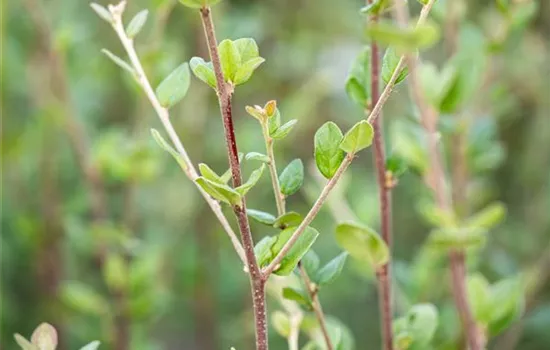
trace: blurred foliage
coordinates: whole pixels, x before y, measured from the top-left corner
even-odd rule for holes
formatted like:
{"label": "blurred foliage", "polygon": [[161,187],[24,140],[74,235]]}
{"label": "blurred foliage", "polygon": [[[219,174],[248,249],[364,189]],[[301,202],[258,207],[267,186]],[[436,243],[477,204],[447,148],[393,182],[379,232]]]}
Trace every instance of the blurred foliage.
{"label": "blurred foliage", "polygon": [[[253,335],[248,283],[241,264],[217,221],[176,163],[157,147],[148,129],[161,128],[152,108],[130,76],[101,54],[102,47],[125,58],[115,34],[84,2],[24,0],[3,2],[2,41],[2,129],[1,348],[16,349],[13,333],[29,334],[42,320],[54,324],[59,332],[59,349],[75,349],[95,338],[112,349],[122,294],[126,297],[132,349],[251,349]],[[545,349],[550,342],[550,287],[547,280],[550,260],[550,7],[548,1],[461,1],[460,52],[448,61],[442,41],[423,54],[430,63],[421,70],[430,102],[444,112],[439,124],[450,162],[452,137],[456,130],[467,130],[468,214],[482,212],[485,216],[460,215],[451,228],[484,227],[481,245],[474,244],[469,266],[482,274],[470,276],[469,288],[477,296],[475,312],[495,335],[508,316],[525,309],[522,321],[492,340],[488,349],[503,349],[517,341],[516,349],[529,350]],[[280,165],[303,159],[304,187],[287,202],[289,210],[305,213],[318,193],[313,147],[315,131],[328,119],[347,130],[363,117],[363,111],[345,95],[347,74],[366,41],[360,1],[300,0],[232,0],[219,3],[214,10],[218,38],[253,37],[266,60],[234,97],[234,113],[240,152],[263,151],[262,135],[256,121],[246,115],[245,107],[276,99],[283,119],[300,121],[276,147]],[[399,85],[384,111],[397,186],[394,191],[394,266],[397,334],[404,343],[421,313],[421,324],[434,349],[457,349],[459,322],[451,302],[445,256],[427,245],[430,226],[447,228],[445,220],[429,209],[431,204],[420,176],[427,164],[417,112],[407,102],[406,83]],[[153,86],[192,56],[207,57],[199,15],[171,0],[135,0],[128,5],[126,20],[146,7],[150,16],[136,39],[136,46]],[[340,276],[319,295],[332,328],[348,327],[334,335],[345,348],[378,349],[380,340],[375,280],[360,261],[350,258]],[[193,78],[185,100],[171,108],[171,118],[195,165],[203,161],[219,173],[228,168],[218,107],[212,89]],[[357,218],[378,228],[378,199],[370,151],[361,153],[332,197],[345,196]],[[326,207],[312,224],[321,233],[313,246],[321,261],[329,262],[341,253],[334,234],[337,224],[327,208],[336,208],[344,220],[347,208],[338,203]],[[104,207],[92,208],[82,159],[97,167],[106,198]],[[275,214],[272,190],[265,175],[248,199],[249,207]],[[285,341],[278,334],[286,323],[279,313],[270,336],[272,349],[285,349]],[[309,312],[302,322],[302,331],[315,340],[321,337]],[[278,232],[255,221],[252,227],[256,241]],[[445,1],[439,0],[433,14],[435,23],[445,23]],[[271,311],[279,309],[288,307],[284,300],[271,298]],[[437,244],[449,242],[449,230],[438,230]],[[498,200],[508,209],[504,221],[498,222]],[[515,297],[518,287],[527,294],[523,305]],[[245,162],[246,175],[259,165],[255,162]],[[370,35],[380,35],[386,28],[377,28]],[[409,171],[404,173],[398,163],[405,162]],[[435,331],[430,328],[436,318],[440,323]],[[290,286],[300,293],[300,283]]]}

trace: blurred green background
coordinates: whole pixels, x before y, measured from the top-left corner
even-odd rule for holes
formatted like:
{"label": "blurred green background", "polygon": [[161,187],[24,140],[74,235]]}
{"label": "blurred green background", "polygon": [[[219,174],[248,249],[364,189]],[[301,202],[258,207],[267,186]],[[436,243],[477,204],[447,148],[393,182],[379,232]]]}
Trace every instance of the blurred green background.
{"label": "blurred green background", "polygon": [[[131,255],[130,287],[132,349],[253,349],[252,317],[247,277],[223,230],[201,197],[173,160],[155,145],[148,130],[162,126],[133,79],[100,53],[101,47],[126,57],[113,30],[93,13],[86,1],[54,0],[9,0],[2,3],[2,124],[1,349],[16,349],[12,334],[18,332],[26,336],[43,320],[56,325],[62,337],[62,349],[75,348],[97,338],[105,349],[113,348],[113,313],[119,307],[116,296],[109,292],[98,259],[99,253]],[[532,20],[519,30],[508,30],[493,1],[469,1],[465,21],[474,24],[497,48],[486,69],[491,72],[488,87],[468,112],[473,121],[470,134],[481,175],[472,176],[469,192],[472,207],[479,208],[496,199],[505,203],[509,211],[505,222],[490,234],[489,242],[473,265],[492,281],[525,271],[532,277],[527,293],[527,310],[521,321],[491,342],[489,349],[550,349],[550,57],[550,2],[541,0]],[[297,127],[275,150],[281,167],[296,157],[311,165],[314,131],[328,119],[346,129],[364,116],[343,91],[348,69],[364,43],[365,18],[359,14],[360,1],[308,0],[225,0],[213,9],[218,38],[254,37],[266,61],[249,82],[238,89],[233,100],[239,151],[263,151],[263,139],[257,122],[244,113],[244,105],[262,105],[268,100],[277,99],[284,120],[299,119]],[[416,201],[423,184],[412,171],[403,176],[394,192],[394,277],[408,295],[396,295],[398,314],[410,302],[433,302],[440,308],[442,326],[438,338],[456,337],[458,324],[452,307],[445,259],[423,263],[420,253],[429,227],[419,218]],[[199,14],[171,0],[129,0],[125,20],[144,7],[150,10],[148,22],[136,41],[136,48],[153,85],[191,56],[207,57]],[[228,167],[216,95],[211,89],[193,77],[188,96],[171,111],[172,120],[194,163],[204,162],[220,172]],[[378,349],[380,343],[376,289],[372,276],[349,262],[337,282],[320,295],[326,313],[339,318],[354,334],[357,349]],[[340,188],[356,215],[371,226],[378,227],[377,193],[370,150],[359,155]],[[324,262],[339,253],[333,234],[336,221],[325,208],[312,224],[322,233],[314,248]],[[386,131],[412,113],[405,85],[398,87],[385,109]],[[289,209],[305,213],[319,191],[316,171],[307,171],[304,190],[288,200]],[[249,194],[248,207],[276,212],[268,175]],[[446,59],[442,42],[424,55],[438,64]],[[255,240],[276,230],[252,223]],[[420,273],[426,280],[421,292],[407,289]],[[286,349],[285,340],[271,331],[272,349]],[[444,23],[442,0],[434,12],[440,23]],[[98,174],[82,171],[89,163],[100,170]],[[279,308],[275,300],[269,300],[271,312]],[[436,349],[454,349],[443,341]],[[398,134],[387,141],[390,149]],[[232,212],[225,210],[233,224]],[[245,174],[253,168],[245,164]],[[420,6],[410,3],[414,12]]]}

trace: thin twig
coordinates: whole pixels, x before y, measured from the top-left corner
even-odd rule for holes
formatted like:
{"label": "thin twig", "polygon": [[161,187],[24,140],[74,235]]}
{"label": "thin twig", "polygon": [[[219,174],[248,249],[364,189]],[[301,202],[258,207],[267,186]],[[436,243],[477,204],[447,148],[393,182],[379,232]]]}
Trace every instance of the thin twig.
{"label": "thin twig", "polygon": [[[113,27],[119,38],[128,56],[133,67],[137,74],[137,81],[144,91],[153,107],[176,149],[186,166],[185,173],[190,180],[194,183],[198,176],[197,172],[178,136],[169,118],[169,113],[167,109],[162,107],[144,71],[133,44],[133,40],[127,37],[122,20],[122,13],[116,12],[113,15]],[[198,186],[196,186],[212,210],[231,240],[235,250],[243,263],[245,263],[245,257],[244,250],[241,244],[222,211],[219,203],[212,198]],[[125,0],[118,5],[124,7]]]}
{"label": "thin twig", "polygon": [[278,215],[279,216],[283,215],[286,211],[285,206],[285,197],[281,192],[280,187],[274,154],[273,147],[274,142],[273,138],[269,136],[269,132],[267,122],[262,123],[262,130],[266,146],[266,151],[270,161],[269,161],[268,165],[270,172],[271,180],[275,198]]}
{"label": "thin twig", "polygon": [[[234,127],[233,125],[232,108],[231,100],[233,91],[233,86],[225,81],[220,60],[214,26],[211,14],[211,9],[207,7],[203,7],[200,11],[206,39],[215,74],[216,80],[217,93],[223,122],[228,155],[229,162],[233,181],[233,187],[237,187],[241,185],[242,181]],[[233,210],[237,218],[238,223],[245,252],[246,264],[249,272],[255,319],[256,345],[257,350],[268,350],[267,321],[265,297],[265,281],[262,277],[261,271],[257,263],[254,251],[254,244],[246,211],[246,201],[243,197],[241,205],[234,205]]]}
{"label": "thin twig", "polygon": [[[448,211],[451,209],[451,202],[447,193],[444,170],[441,156],[438,145],[437,132],[437,127],[438,113],[428,102],[424,96],[418,75],[417,67],[419,59],[410,54],[406,54],[405,59],[409,68],[409,83],[410,93],[413,99],[416,103],[420,111],[422,123],[427,133],[430,168],[428,171],[428,182],[434,193],[437,205],[443,210]],[[462,323],[467,335],[468,340],[471,350],[482,350],[482,338],[478,329],[468,302],[465,280],[465,252],[454,250],[449,253],[454,298]],[[402,27],[406,27],[408,22],[408,12],[406,9],[405,4],[400,1],[395,1],[394,11],[397,22]]]}

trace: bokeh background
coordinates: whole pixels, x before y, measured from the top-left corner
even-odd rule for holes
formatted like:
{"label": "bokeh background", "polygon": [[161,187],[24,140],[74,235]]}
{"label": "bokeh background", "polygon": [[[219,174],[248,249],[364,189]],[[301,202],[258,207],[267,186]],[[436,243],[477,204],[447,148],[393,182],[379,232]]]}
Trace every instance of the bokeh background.
{"label": "bokeh background", "polygon": [[[62,349],[76,348],[95,338],[102,341],[104,349],[113,348],[113,315],[120,306],[119,296],[109,292],[98,257],[100,253],[129,255],[132,259],[130,303],[132,349],[253,349],[248,280],[238,259],[217,221],[198,193],[173,160],[152,141],[149,129],[162,127],[147,100],[129,76],[100,53],[101,47],[126,57],[112,29],[92,12],[86,1],[56,0],[9,0],[2,3],[2,124],[1,349],[16,349],[12,334],[18,332],[27,337],[42,320],[55,324],[62,336]],[[464,1],[469,9],[464,19],[476,25],[496,49],[486,69],[491,71],[489,86],[478,95],[470,118],[484,122],[471,124],[472,152],[482,156],[476,160],[484,172],[470,181],[471,205],[478,207],[497,199],[507,204],[507,220],[491,233],[489,241],[474,264],[490,281],[522,272],[531,273],[525,317],[489,345],[489,349],[550,349],[550,119],[550,2],[541,0],[532,19],[524,26],[510,32],[494,1]],[[365,18],[359,14],[360,1],[306,0],[225,0],[213,9],[218,38],[254,37],[266,61],[248,83],[238,88],[233,103],[239,151],[264,151],[259,124],[244,113],[244,106],[277,99],[284,119],[299,119],[296,129],[275,148],[279,165],[300,157],[306,165],[312,162],[314,132],[324,121],[333,120],[345,130],[363,117],[363,112],[346,97],[344,86],[348,69],[364,43]],[[416,289],[413,302],[431,301],[438,305],[446,330],[437,332],[440,339],[456,336],[456,316],[451,305],[444,258],[422,265],[420,252],[429,229],[417,212],[417,198],[423,182],[413,171],[403,176],[394,192],[395,278],[404,290],[420,274],[426,279],[421,292]],[[135,43],[153,86],[191,56],[207,57],[199,14],[172,0],[129,0],[125,19],[143,8],[150,9],[149,20]],[[324,310],[347,325],[355,337],[356,349],[378,349],[380,343],[376,289],[371,273],[349,262],[337,282],[320,295]],[[222,126],[214,92],[194,77],[187,97],[170,112],[172,120],[194,163],[206,162],[220,172],[227,168]],[[359,219],[375,228],[378,224],[377,195],[370,150],[356,160],[339,191]],[[340,252],[333,235],[336,220],[325,208],[313,224],[322,234],[313,247],[324,262]],[[395,91],[385,110],[386,132],[391,136],[392,126],[412,113],[404,84]],[[289,209],[305,214],[319,190],[318,175],[309,166],[303,191],[288,200]],[[275,212],[275,206],[267,175],[249,194],[249,207]],[[446,58],[443,43],[426,52],[425,57],[439,64]],[[253,232],[256,240],[275,231],[253,222]],[[286,349],[285,339],[271,331],[272,349]],[[441,22],[444,0],[434,12]],[[436,349],[454,349],[442,340]],[[397,311],[408,303],[398,296]],[[281,307],[271,298],[270,311]],[[245,163],[245,173],[253,168]],[[414,12],[420,6],[410,3]]]}

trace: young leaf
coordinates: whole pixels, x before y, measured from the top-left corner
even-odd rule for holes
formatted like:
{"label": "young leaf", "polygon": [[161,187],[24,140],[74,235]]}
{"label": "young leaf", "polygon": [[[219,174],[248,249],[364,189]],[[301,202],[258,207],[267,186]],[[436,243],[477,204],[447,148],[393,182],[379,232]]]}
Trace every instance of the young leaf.
{"label": "young leaf", "polygon": [[294,289],[295,288],[285,287],[282,292],[283,298],[290,300],[295,301],[302,305],[309,307],[311,303],[308,296],[304,293],[301,291]]}
{"label": "young leaf", "polygon": [[291,330],[290,320],[286,314],[280,311],[275,311],[272,316],[272,323],[274,328],[277,332],[280,335],[284,338],[288,338],[290,334]]}
{"label": "young leaf", "polygon": [[431,201],[426,200],[419,203],[418,208],[419,212],[426,222],[438,228],[455,228],[458,224],[458,220],[455,213],[447,210],[442,209],[437,206]]}
{"label": "young leaf", "polygon": [[467,293],[469,302],[476,321],[486,326],[490,320],[491,314],[491,299],[490,286],[484,276],[478,273],[467,277]]}
{"label": "young leaf", "polygon": [[407,329],[411,334],[415,345],[424,347],[428,345],[432,339],[438,326],[438,313],[436,308],[431,304],[418,304],[413,306],[407,315],[408,326]]}
{"label": "young leaf", "polygon": [[392,46],[398,49],[410,51],[418,49],[426,48],[434,44],[440,38],[440,32],[438,27],[434,23],[429,22],[404,29],[397,27],[392,23],[387,21],[380,21],[380,22],[370,24],[366,31],[368,37],[381,43]]}
{"label": "young leaf", "polygon": [[207,179],[203,177],[198,177],[195,181],[201,188],[215,199],[226,203],[231,205],[235,205],[239,206],[242,204],[242,200],[240,194],[236,191],[227,185],[218,183]]}
{"label": "young leaf", "polygon": [[199,9],[203,7],[209,7],[214,5],[220,2],[222,0],[179,0],[182,4],[188,7],[193,8]]}
{"label": "young leaf", "polygon": [[247,215],[252,218],[258,222],[259,222],[266,225],[271,226],[273,225],[276,219],[272,214],[265,212],[253,209],[247,209]]}
{"label": "young leaf", "polygon": [[265,168],[265,164],[262,164],[260,168],[253,171],[246,183],[243,184],[235,189],[241,196],[245,196],[250,189],[258,182],[262,175]]}
{"label": "young leaf", "polygon": [[258,106],[252,107],[250,106],[246,106],[245,109],[247,113],[256,119],[261,122],[263,122],[266,117],[265,112]]}
{"label": "young leaf", "polygon": [[327,285],[333,283],[335,279],[339,276],[342,270],[346,260],[348,253],[344,252],[332,260],[319,270],[314,279],[316,283],[320,286]]}
{"label": "young leaf", "polygon": [[336,239],[339,245],[350,254],[354,258],[369,263],[376,269],[386,264],[389,260],[389,251],[387,246],[380,236],[374,231],[367,227],[350,222],[346,222],[338,225],[336,229]]}
{"label": "young leaf", "polygon": [[268,119],[268,123],[269,135],[272,136],[277,130],[281,125],[281,118],[279,109],[277,108],[275,111],[274,115]]}
{"label": "young leaf", "polygon": [[66,303],[75,309],[88,314],[92,314],[98,316],[102,316],[106,314],[110,307],[107,301],[103,298],[104,297],[88,286],[79,282],[73,281],[64,283],[62,290],[62,296]]}
{"label": "young leaf", "polygon": [[290,132],[297,122],[297,120],[293,119],[284,124],[277,129],[271,136],[275,139],[282,139],[286,137]]}
{"label": "young leaf", "polygon": [[42,323],[35,329],[31,337],[31,343],[35,345],[38,349],[43,350],[55,350],[58,344],[58,337],[57,332],[53,326],[47,323]]}
{"label": "young leaf", "polygon": [[257,262],[260,267],[267,266],[273,257],[272,247],[277,240],[277,237],[266,236],[259,241],[254,248],[254,251]]}
{"label": "young leaf", "polygon": [[299,213],[291,211],[284,214],[279,217],[274,221],[273,226],[276,228],[284,229],[288,227],[297,226],[303,221],[303,217]]}
{"label": "young leaf", "polygon": [[464,249],[478,247],[482,246],[486,241],[486,235],[487,231],[483,229],[473,228],[443,228],[434,230],[430,233],[429,242],[433,247],[440,248],[445,250],[452,249]]}
{"label": "young leaf", "polygon": [[166,108],[170,108],[182,99],[186,94],[190,84],[189,70],[189,66],[187,62],[185,62],[168,75],[159,85],[155,91],[161,105]]}
{"label": "young leaf", "polygon": [[334,175],[345,157],[345,152],[339,147],[343,139],[343,134],[337,125],[332,122],[327,122],[320,127],[315,134],[314,139],[314,155],[317,167],[323,176],[328,179],[331,179]]}
{"label": "young leaf", "polygon": [[103,274],[105,282],[108,287],[114,291],[118,291],[122,290],[126,287],[127,283],[128,269],[126,264],[123,258],[120,254],[113,253],[109,253],[106,257],[105,263],[103,265]]}
{"label": "young leaf", "polygon": [[177,151],[172,148],[164,139],[156,129],[151,129],[151,133],[153,137],[153,138],[160,147],[164,150],[171,154],[173,157],[178,163],[184,172],[188,169],[187,165]]}
{"label": "young leaf", "polygon": [[216,89],[216,80],[214,71],[213,66],[211,62],[206,63],[203,58],[197,57],[193,57],[189,62],[191,69],[196,77],[202,81],[208,84],[212,88]]}
{"label": "young leaf", "polygon": [[265,60],[265,59],[261,57],[257,57],[249,60],[239,65],[237,69],[234,77],[234,81],[235,85],[240,85],[248,81],[251,77],[253,73]]}
{"label": "young leaf", "polygon": [[301,265],[305,270],[308,276],[316,276],[317,273],[319,269],[320,263],[319,257],[311,248],[304,256],[301,261]]}
{"label": "young leaf", "polygon": [[[311,227],[307,227],[280,263],[280,267],[274,271],[275,274],[283,276],[289,275],[294,270],[301,259],[314,243],[320,233]],[[270,249],[275,257],[292,235],[296,229],[296,227],[291,227],[284,230],[277,236],[277,240]]]}
{"label": "young leaf", "polygon": [[248,61],[259,57],[259,50],[257,45],[254,39],[250,38],[241,38],[234,41],[234,44],[239,54],[242,63],[248,62]]}
{"label": "young leaf", "polygon": [[220,43],[218,47],[221,63],[225,81],[230,82],[228,81],[234,82],[235,74],[241,63],[240,55],[234,42],[228,39],[225,39]]}
{"label": "young leaf", "polygon": [[94,341],[93,341],[82,347],[78,350],[96,350],[98,349],[100,344],[101,344],[100,341],[96,341],[98,340]]}
{"label": "young leaf", "polygon": [[[382,76],[384,83],[388,84],[398,65],[400,60],[401,56],[397,54],[395,48],[389,47],[386,51],[383,57],[382,70]],[[401,70],[395,82],[395,86],[401,82],[405,79],[408,74],[408,68],[406,65]]]}
{"label": "young leaf", "polygon": [[97,15],[106,21],[112,24],[113,20],[111,13],[104,7],[96,3],[90,3],[91,8],[95,11]]}
{"label": "young leaf", "polygon": [[148,10],[142,10],[133,17],[126,29],[126,33],[129,38],[132,39],[140,32],[146,22],[148,15]]}
{"label": "young leaf", "polygon": [[500,333],[521,316],[525,307],[525,301],[523,289],[521,282],[518,278],[513,277],[502,280],[491,286],[491,317],[489,325],[489,333],[494,336]]}
{"label": "young leaf", "polygon": [[504,219],[506,212],[506,208],[501,202],[497,202],[490,205],[479,212],[475,214],[467,220],[465,224],[467,227],[480,228],[487,229],[488,230],[494,227]]}
{"label": "young leaf", "polygon": [[374,133],[372,126],[364,119],[356,124],[345,134],[340,146],[341,149],[348,153],[353,154],[371,145]]}
{"label": "young leaf", "polygon": [[346,92],[351,99],[358,105],[364,108],[367,107],[370,102],[371,96],[370,68],[371,58],[370,46],[366,46],[359,54],[353,63],[345,85]]}
{"label": "young leaf", "polygon": [[201,162],[198,166],[200,172],[203,177],[211,181],[216,182],[223,185],[227,183],[227,181],[223,181],[221,177],[207,165]]}
{"label": "young leaf", "polygon": [[246,153],[245,160],[253,160],[260,161],[264,163],[270,163],[270,159],[268,156],[261,153],[255,152],[251,152],[247,154]]}
{"label": "young leaf", "polygon": [[302,162],[300,159],[296,159],[291,161],[288,165],[283,171],[279,177],[279,180],[281,188],[281,193],[287,196],[291,195],[295,193],[299,190],[303,183],[304,174],[304,170]]}
{"label": "young leaf", "polygon": [[127,71],[133,75],[137,74],[136,73],[134,69],[126,62],[122,59],[106,49],[102,49],[101,52],[104,54],[120,67]]}
{"label": "young leaf", "polygon": [[17,343],[21,348],[23,350],[40,350],[37,346],[28,341],[27,339],[20,335],[20,334],[17,333],[13,335]]}

